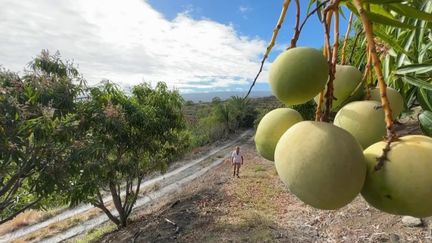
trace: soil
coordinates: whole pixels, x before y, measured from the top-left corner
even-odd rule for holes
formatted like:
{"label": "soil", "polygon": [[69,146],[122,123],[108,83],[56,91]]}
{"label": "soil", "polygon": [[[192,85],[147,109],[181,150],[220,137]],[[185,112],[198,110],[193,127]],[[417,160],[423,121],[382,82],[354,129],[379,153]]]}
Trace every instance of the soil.
{"label": "soil", "polygon": [[[245,164],[241,169],[240,178],[232,177],[231,166],[228,159],[221,165],[201,178],[196,180],[155,211],[147,210],[138,215],[128,227],[108,234],[98,241],[103,242],[432,242],[432,218],[423,219],[423,225],[419,227],[409,227],[402,224],[401,217],[381,212],[369,206],[360,195],[352,202],[343,208],[335,211],[325,211],[315,209],[304,204],[288,191],[286,187],[279,179],[274,167],[273,162],[265,160],[256,153],[253,140],[241,146],[245,159]],[[397,124],[397,130],[402,130],[406,134],[417,134],[421,133],[416,122]]]}

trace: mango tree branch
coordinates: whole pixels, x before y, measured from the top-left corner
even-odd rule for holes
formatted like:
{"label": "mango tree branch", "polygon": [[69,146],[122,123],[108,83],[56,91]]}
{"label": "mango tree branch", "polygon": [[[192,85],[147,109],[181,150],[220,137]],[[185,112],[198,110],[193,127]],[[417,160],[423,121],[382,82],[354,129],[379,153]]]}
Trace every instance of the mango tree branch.
{"label": "mango tree branch", "polygon": [[362,79],[362,83],[366,84],[367,89],[366,90],[366,95],[365,99],[368,100],[370,99],[370,88],[368,87],[367,80],[368,76],[371,74],[372,58],[370,49],[367,47],[366,47],[368,51],[367,52],[367,63],[366,65],[364,74]]}
{"label": "mango tree branch", "polygon": [[353,45],[351,49],[349,61],[349,62],[347,63],[352,64],[352,60],[354,55],[355,50],[357,46],[359,38],[361,35],[361,31],[358,31],[355,38]]}
{"label": "mango tree branch", "polygon": [[328,122],[329,120],[330,109],[331,109],[333,98],[333,86],[334,74],[332,66],[332,50],[330,46],[330,27],[333,13],[332,9],[327,8],[324,12],[324,18],[325,22],[323,23],[325,31],[325,41],[324,54],[327,59],[329,67],[329,79],[327,85],[327,90],[325,95],[326,99],[325,108],[324,114],[322,118],[322,121]]}
{"label": "mango tree branch", "polygon": [[348,41],[349,37],[349,33],[350,33],[353,20],[353,13],[351,12],[350,14],[348,26],[345,35],[342,49],[341,58],[341,65],[344,65],[346,60],[345,54]]}
{"label": "mango tree branch", "polygon": [[317,105],[317,107],[315,113],[315,121],[319,121],[321,120],[322,110],[322,105],[324,98],[324,90],[322,90],[319,95],[319,99]]}
{"label": "mango tree branch", "polygon": [[292,48],[296,47],[296,44],[300,34],[299,26],[300,22],[300,5],[299,0],[295,0],[296,6],[296,20],[294,30],[294,34],[291,40],[291,43],[290,48]]}
{"label": "mango tree branch", "polygon": [[249,89],[247,93],[244,98],[245,99],[248,97],[254,86],[259,76],[263,69],[263,66],[271,50],[275,44],[280,29],[284,21],[288,7],[290,3],[290,0],[285,0],[283,4],[283,7],[276,26],[273,31],[271,41],[267,47],[265,53],[261,62],[260,68]]}
{"label": "mango tree branch", "polygon": [[337,59],[339,43],[339,9],[337,6],[334,11],[335,20],[334,25],[334,41],[332,53],[333,55],[332,61],[333,75],[335,74],[336,70],[335,71],[336,67]]}
{"label": "mango tree branch", "polygon": [[387,155],[390,150],[390,145],[397,137],[394,130],[393,125],[392,112],[386,92],[387,87],[385,82],[381,68],[381,62],[376,52],[376,48],[375,43],[372,26],[371,22],[369,20],[361,3],[361,0],[354,0],[353,2],[360,16],[364,30],[367,40],[368,46],[372,60],[374,69],[377,77],[380,91],[381,99],[381,103],[384,110],[385,115],[385,119],[387,131],[387,135],[386,139],[387,145],[383,150],[383,154],[378,158],[378,162],[376,166],[375,165],[375,170],[380,170],[383,166],[386,159],[387,161]]}
{"label": "mango tree branch", "polygon": [[307,15],[300,26],[299,31],[300,34],[302,30],[308,19],[314,14],[322,7],[327,4],[330,0],[326,0],[326,1],[321,2],[316,8],[307,14]]}

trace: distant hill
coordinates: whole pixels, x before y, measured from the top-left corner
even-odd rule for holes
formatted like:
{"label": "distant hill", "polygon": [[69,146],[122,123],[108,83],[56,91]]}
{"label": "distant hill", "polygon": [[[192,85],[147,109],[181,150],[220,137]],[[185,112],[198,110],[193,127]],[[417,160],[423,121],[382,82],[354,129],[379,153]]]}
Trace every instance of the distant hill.
{"label": "distant hill", "polygon": [[[226,100],[232,96],[243,96],[247,93],[245,92],[210,92],[206,93],[181,93],[181,94],[185,101],[202,102],[210,102],[214,97],[218,97],[222,100]],[[259,97],[263,97],[272,96],[271,91],[252,91],[249,97],[254,98]]]}

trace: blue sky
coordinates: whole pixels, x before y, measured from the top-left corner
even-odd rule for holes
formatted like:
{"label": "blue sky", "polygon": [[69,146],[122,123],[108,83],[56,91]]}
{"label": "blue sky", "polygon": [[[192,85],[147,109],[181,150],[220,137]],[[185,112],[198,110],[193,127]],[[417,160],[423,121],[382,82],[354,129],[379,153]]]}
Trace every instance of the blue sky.
{"label": "blue sky", "polygon": [[[0,35],[0,66],[15,71],[22,71],[25,65],[43,49],[60,52],[64,58],[74,60],[89,84],[95,84],[104,79],[110,79],[126,89],[131,86],[144,81],[149,82],[164,81],[183,92],[230,91],[241,91],[246,90],[258,70],[260,59],[271,37],[273,29],[280,13],[283,1],[243,0],[218,1],[210,0],[132,0],[125,1],[109,0],[53,0],[25,1],[4,0],[5,2],[0,10],[0,31],[9,35]],[[267,90],[267,72],[275,56],[285,49],[291,40],[295,18],[295,8],[292,2],[275,47],[256,86],[257,90]],[[321,47],[323,40],[322,27],[316,16],[312,16],[303,31],[297,46]],[[302,1],[302,18],[304,17],[307,1]],[[340,32],[345,33],[346,21],[342,20]]]}
{"label": "blue sky", "polygon": [[[280,14],[283,1],[243,0],[218,1],[206,0],[150,0],[149,3],[156,9],[165,15],[169,19],[175,18],[178,13],[187,12],[195,19],[207,18],[225,24],[232,24],[240,34],[248,36],[258,36],[265,41],[269,41],[274,27]],[[299,40],[298,45],[304,45],[318,48],[322,46],[322,27],[316,16],[312,16],[305,27]],[[295,8],[294,1],[289,8],[284,26],[278,39],[278,43],[289,43],[292,36],[292,30],[294,26]],[[301,19],[305,16],[307,6],[309,1],[301,0],[301,6],[302,12]],[[346,29],[346,21],[341,20],[341,32]]]}

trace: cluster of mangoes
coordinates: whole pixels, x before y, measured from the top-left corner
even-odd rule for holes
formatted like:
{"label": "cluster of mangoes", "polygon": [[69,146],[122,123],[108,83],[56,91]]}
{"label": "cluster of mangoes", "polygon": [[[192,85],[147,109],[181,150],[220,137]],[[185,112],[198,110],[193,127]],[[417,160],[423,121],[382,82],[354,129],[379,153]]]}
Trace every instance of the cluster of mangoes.
{"label": "cluster of mangoes", "polygon": [[[336,99],[333,103],[332,110],[337,112],[333,124],[324,122],[304,121],[301,115],[293,109],[281,108],[271,111],[264,116],[258,125],[255,137],[257,151],[266,159],[274,161],[277,172],[283,182],[288,186],[289,190],[305,203],[320,209],[337,209],[350,203],[359,193],[373,206],[383,211],[393,214],[421,217],[432,216],[432,138],[419,135],[404,136],[393,142],[383,167],[376,171],[377,158],[381,156],[386,145],[383,139],[386,133],[383,110],[380,106],[380,94],[378,89],[371,90],[371,99],[359,101],[363,97],[362,74],[356,67],[337,64],[334,83],[334,95]],[[286,105],[291,105],[304,103],[316,97],[325,87],[328,80],[329,67],[326,58],[316,48],[298,47],[285,51],[276,58],[270,68],[269,81],[273,94]],[[387,87],[387,93],[394,118],[398,118],[404,107],[403,97],[395,90]]]}

